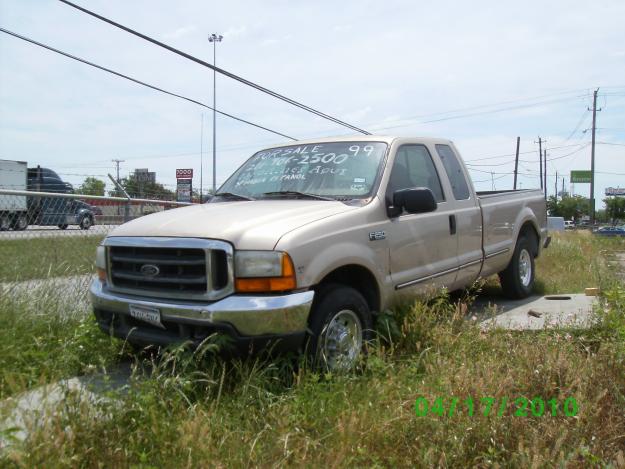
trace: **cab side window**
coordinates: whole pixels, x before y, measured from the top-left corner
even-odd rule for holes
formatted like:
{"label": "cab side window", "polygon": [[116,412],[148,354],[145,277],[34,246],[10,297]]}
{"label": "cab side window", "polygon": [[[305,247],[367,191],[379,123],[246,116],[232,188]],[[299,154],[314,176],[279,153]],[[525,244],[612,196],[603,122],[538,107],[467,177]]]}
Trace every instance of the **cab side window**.
{"label": "cab side window", "polygon": [[457,200],[465,200],[470,198],[470,194],[467,182],[459,160],[449,145],[437,144],[435,146],[439,156],[441,159],[451,185],[454,197]]}
{"label": "cab side window", "polygon": [[426,147],[422,145],[403,145],[397,151],[392,170],[389,184],[390,194],[401,189],[421,187],[429,188],[432,192],[436,201],[441,202],[445,201],[439,177],[431,157]]}

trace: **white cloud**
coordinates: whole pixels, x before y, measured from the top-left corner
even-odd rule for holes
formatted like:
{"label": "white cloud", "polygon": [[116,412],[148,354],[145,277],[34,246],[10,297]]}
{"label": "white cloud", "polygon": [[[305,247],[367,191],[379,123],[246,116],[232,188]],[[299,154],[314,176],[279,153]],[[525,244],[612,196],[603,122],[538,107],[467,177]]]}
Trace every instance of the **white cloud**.
{"label": "white cloud", "polygon": [[261,46],[265,47],[268,46],[274,45],[279,43],[279,40],[274,38],[269,38],[271,39],[266,39],[262,41],[261,42]]}
{"label": "white cloud", "polygon": [[177,39],[188,35],[196,31],[198,28],[194,25],[183,26],[178,28],[173,31],[164,34],[163,37],[167,39]]}
{"label": "white cloud", "polygon": [[242,37],[246,35],[248,30],[247,26],[243,25],[241,26],[235,27],[231,27],[225,30],[223,34],[224,38],[231,39],[236,39],[240,37]]}
{"label": "white cloud", "polygon": [[[218,49],[218,63],[226,69],[312,107],[367,129],[405,123],[409,125],[384,132],[406,135],[436,135],[453,139],[467,159],[513,152],[517,134],[523,138],[522,151],[531,148],[538,134],[564,139],[572,131],[589,102],[588,97],[498,113],[483,114],[427,124],[409,118],[575,89],[591,89],[604,83],[625,86],[624,31],[625,3],[619,1],[600,2],[601,23],[587,21],[587,3],[561,0],[515,4],[494,1],[478,6],[445,0],[422,7],[407,1],[346,1],[339,7],[326,0],[315,2],[250,3],[239,0],[222,3],[217,11],[207,1],[191,0],[178,4],[163,2],[160,7],[146,10],[147,0],[130,1],[112,0],[94,5],[94,9],[151,36],[176,39],[176,46],[198,57],[212,59],[212,49],[205,39],[208,32],[222,32],[226,39]],[[210,180],[211,111],[99,72],[6,36],[0,36],[0,155],[55,167],[108,161],[115,157],[126,158],[122,172],[137,166],[151,167],[165,183],[175,183],[174,168],[186,165],[199,171],[199,155],[133,160],[136,156],[200,153],[200,113],[205,113],[204,150],[204,181]],[[210,104],[212,100],[212,72],[53,2],[35,6],[19,0],[1,0],[4,26],[143,80]],[[218,77],[218,108],[295,137],[330,135],[352,132],[222,77]],[[277,136],[219,116],[218,121],[218,178],[220,182],[257,147],[282,140]],[[600,127],[620,129],[625,118],[625,103],[610,95],[598,118]],[[622,147],[597,147],[598,170],[624,173]],[[581,151],[578,159],[564,158],[553,165],[566,174],[569,165],[587,164],[587,155]],[[597,178],[598,192],[605,184],[617,186],[616,176],[601,174]],[[625,132],[614,132],[609,141],[625,141]],[[512,184],[507,177],[497,181],[497,188]],[[537,17],[532,11],[539,7],[542,13]]]}

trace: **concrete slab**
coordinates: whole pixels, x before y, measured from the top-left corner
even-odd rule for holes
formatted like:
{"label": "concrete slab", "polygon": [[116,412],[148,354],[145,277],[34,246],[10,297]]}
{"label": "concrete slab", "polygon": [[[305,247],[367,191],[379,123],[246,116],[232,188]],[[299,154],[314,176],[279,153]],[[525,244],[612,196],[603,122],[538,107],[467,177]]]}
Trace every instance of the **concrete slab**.
{"label": "concrete slab", "polygon": [[120,401],[115,401],[108,395],[108,391],[121,390],[129,384],[129,379],[132,373],[132,362],[127,362],[114,367],[110,372],[72,378],[36,388],[0,402],[0,450],[9,446],[14,442],[22,441],[27,438],[30,432],[45,425],[51,417],[67,411],[66,406],[67,400],[71,397],[75,403],[82,405],[88,405],[97,412],[97,405],[101,403],[116,405]]}
{"label": "concrete slab", "polygon": [[471,312],[475,315],[482,328],[486,329],[499,327],[514,330],[539,330],[545,328],[561,327],[588,328],[594,320],[593,307],[598,298],[579,294],[557,294],[559,295],[535,296],[520,300],[511,300],[499,298],[479,297],[471,308]]}

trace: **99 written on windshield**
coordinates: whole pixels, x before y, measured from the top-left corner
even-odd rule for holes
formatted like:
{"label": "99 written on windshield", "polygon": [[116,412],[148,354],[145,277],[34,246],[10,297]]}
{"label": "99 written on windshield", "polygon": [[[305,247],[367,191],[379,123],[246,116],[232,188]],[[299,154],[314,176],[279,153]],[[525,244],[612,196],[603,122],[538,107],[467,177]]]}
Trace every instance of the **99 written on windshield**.
{"label": "99 written on windshield", "polygon": [[313,145],[296,145],[265,150],[253,155],[224,185],[221,191],[238,192],[242,191],[250,195],[258,195],[265,192],[283,190],[294,190],[322,195],[336,195],[359,196],[366,195],[370,190],[377,174],[379,166],[386,149],[386,144],[378,142],[333,142]]}

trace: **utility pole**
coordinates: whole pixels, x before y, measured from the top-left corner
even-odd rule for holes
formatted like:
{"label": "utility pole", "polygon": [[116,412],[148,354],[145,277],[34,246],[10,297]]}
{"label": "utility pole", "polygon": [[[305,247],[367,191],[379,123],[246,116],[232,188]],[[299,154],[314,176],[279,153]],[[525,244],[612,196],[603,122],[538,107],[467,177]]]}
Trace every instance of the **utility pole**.
{"label": "utility pole", "polygon": [[[212,183],[213,194],[217,193],[216,192],[216,70],[217,69],[213,68],[213,133],[213,160]],[[223,37],[222,35],[218,35],[214,34],[209,35],[208,40],[213,43],[213,53],[213,66],[216,67],[216,43],[222,41]]]}
{"label": "utility pole", "polygon": [[120,163],[125,162],[125,160],[115,159],[113,159],[112,162],[116,163],[116,168],[117,182],[119,185],[120,181]]}
{"label": "utility pole", "polygon": [[595,222],[595,202],[594,189],[595,167],[595,134],[596,128],[597,96],[599,88],[597,88],[593,93],[593,106],[592,110],[593,114],[592,121],[592,132],[591,155],[591,171],[590,194],[591,216],[591,226],[594,226]]}
{"label": "utility pole", "polygon": [[[121,189],[124,194],[128,197],[125,190],[124,191],[120,183],[120,172],[119,174],[120,167],[120,163],[124,162],[124,160],[116,159],[111,160],[116,164],[116,173],[117,177],[116,182],[116,186],[118,191]],[[120,208],[118,205],[118,216],[120,213]],[[128,205],[126,205],[126,208],[128,208]],[[108,176],[112,179],[110,175]]]}
{"label": "utility pole", "polygon": [[491,172],[491,190],[494,191],[495,191],[494,174],[495,173]]}
{"label": "utility pole", "polygon": [[201,117],[201,136],[200,157],[200,203],[202,203],[203,197],[203,142],[203,131],[204,125],[203,127],[204,116],[202,112]]}
{"label": "utility pole", "polygon": [[517,189],[517,185],[518,165],[519,156],[520,140],[520,136],[517,137],[516,150],[515,163],[514,176],[514,180],[513,189],[515,190]]}
{"label": "utility pole", "polygon": [[547,200],[547,149],[545,148],[544,158],[545,162],[545,182],[543,185],[543,186],[545,189],[545,200]]}
{"label": "utility pole", "polygon": [[562,177],[562,191],[561,191],[564,196],[565,193],[565,179],[566,178]]}
{"label": "utility pole", "polygon": [[542,191],[543,187],[543,183],[542,166],[542,140],[540,136],[539,137],[538,141],[539,147],[539,159],[540,179],[540,188]]}
{"label": "utility pole", "polygon": [[554,192],[556,203],[558,199],[558,172],[556,171],[555,179],[554,184]]}

